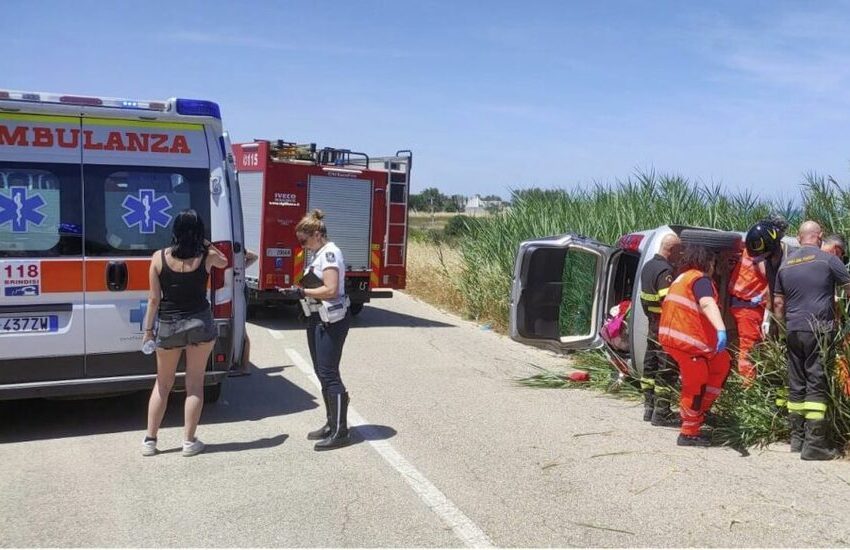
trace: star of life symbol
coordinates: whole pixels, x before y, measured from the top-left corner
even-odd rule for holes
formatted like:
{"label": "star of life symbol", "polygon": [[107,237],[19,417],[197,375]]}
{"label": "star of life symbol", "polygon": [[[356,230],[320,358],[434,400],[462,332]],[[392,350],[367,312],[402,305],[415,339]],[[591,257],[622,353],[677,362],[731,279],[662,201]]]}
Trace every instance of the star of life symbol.
{"label": "star of life symbol", "polygon": [[153,234],[156,230],[156,226],[167,227],[173,217],[166,212],[172,208],[170,200],[165,196],[157,197],[153,189],[139,189],[138,196],[127,195],[121,205],[128,211],[122,217],[128,228],[132,228],[137,225],[140,233],[145,234]]}
{"label": "star of life symbol", "polygon": [[47,203],[38,192],[28,196],[28,189],[24,187],[11,187],[9,197],[0,194],[0,227],[10,221],[13,233],[22,233],[27,231],[30,223],[39,227],[47,216],[38,210]]}

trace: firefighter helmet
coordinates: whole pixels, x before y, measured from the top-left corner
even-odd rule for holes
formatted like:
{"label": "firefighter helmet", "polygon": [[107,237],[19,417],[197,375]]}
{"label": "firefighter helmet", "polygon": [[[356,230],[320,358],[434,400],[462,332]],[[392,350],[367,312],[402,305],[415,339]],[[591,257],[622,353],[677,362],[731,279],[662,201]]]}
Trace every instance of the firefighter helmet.
{"label": "firefighter helmet", "polygon": [[781,230],[768,221],[763,220],[751,227],[747,233],[745,240],[745,245],[750,256],[754,258],[769,255],[779,250],[781,245]]}

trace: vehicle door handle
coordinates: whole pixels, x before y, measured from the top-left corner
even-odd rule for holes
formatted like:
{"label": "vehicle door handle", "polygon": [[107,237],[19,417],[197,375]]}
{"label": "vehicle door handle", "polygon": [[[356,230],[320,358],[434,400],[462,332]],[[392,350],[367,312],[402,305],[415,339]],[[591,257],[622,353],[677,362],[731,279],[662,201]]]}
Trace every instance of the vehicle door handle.
{"label": "vehicle door handle", "polygon": [[111,261],[107,264],[106,271],[106,281],[108,290],[113,291],[122,291],[126,290],[128,282],[128,271],[126,263],[123,261]]}

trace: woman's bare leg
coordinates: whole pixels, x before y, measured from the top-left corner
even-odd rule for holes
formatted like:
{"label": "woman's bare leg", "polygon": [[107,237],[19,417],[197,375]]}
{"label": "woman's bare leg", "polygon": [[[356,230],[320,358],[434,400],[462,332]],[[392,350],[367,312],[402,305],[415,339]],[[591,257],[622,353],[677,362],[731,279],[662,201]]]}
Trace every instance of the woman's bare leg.
{"label": "woman's bare leg", "polygon": [[186,348],[186,376],[185,380],[186,390],[186,397],[184,411],[185,416],[184,425],[184,441],[194,441],[195,433],[201,414],[203,406],[204,376],[207,364],[214,342],[195,345],[191,345]]}
{"label": "woman's bare leg", "polygon": [[148,413],[147,436],[156,438],[160,426],[166,410],[168,398],[174,384],[177,366],[183,349],[164,349],[158,348],[156,352],[157,356],[157,378],[149,400]]}

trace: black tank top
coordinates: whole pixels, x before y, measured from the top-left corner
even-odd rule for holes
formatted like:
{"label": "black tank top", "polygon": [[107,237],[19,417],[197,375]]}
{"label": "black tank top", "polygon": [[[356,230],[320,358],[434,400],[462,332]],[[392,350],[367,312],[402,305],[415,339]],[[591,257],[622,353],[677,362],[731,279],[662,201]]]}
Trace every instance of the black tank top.
{"label": "black tank top", "polygon": [[188,272],[178,272],[171,269],[166,261],[165,248],[161,251],[162,261],[162,267],[159,277],[162,293],[162,297],[159,309],[159,316],[167,318],[198,313],[210,307],[207,297],[207,285],[208,275],[205,264],[207,252],[205,251],[196,270]]}

